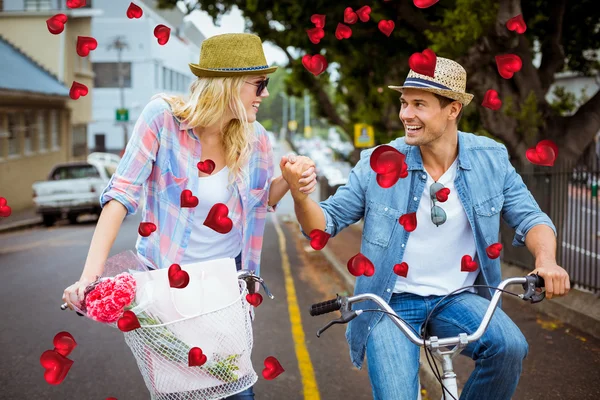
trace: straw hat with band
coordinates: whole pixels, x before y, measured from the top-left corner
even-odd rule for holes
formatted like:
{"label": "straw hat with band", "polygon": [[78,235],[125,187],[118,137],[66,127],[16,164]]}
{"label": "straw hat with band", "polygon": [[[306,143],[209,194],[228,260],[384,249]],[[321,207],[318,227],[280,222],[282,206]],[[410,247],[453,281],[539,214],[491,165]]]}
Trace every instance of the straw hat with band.
{"label": "straw hat with band", "polygon": [[420,74],[411,69],[403,85],[401,86],[387,86],[390,88],[401,92],[405,88],[418,89],[434,93],[461,102],[465,107],[473,100],[474,95],[465,92],[466,88],[466,71],[461,65],[454,61],[446,58],[437,57],[434,75],[433,78],[429,76]]}
{"label": "straw hat with band", "polygon": [[249,75],[264,75],[272,73],[276,71],[278,67],[268,67],[266,59],[263,49],[261,40],[257,35],[245,33],[231,33],[213,36],[207,39],[202,42],[199,64],[190,63],[189,66],[192,72],[199,77],[223,77]]}

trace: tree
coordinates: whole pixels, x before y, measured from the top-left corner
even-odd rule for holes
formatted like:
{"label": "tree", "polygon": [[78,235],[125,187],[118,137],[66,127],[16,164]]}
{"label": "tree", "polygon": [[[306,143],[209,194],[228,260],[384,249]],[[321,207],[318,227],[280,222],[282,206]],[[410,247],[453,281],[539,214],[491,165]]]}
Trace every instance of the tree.
{"label": "tree", "polygon": [[[525,151],[542,139],[552,139],[560,148],[560,161],[574,161],[579,157],[600,129],[600,91],[591,97],[573,113],[565,114],[560,107],[549,103],[546,98],[558,72],[568,70],[587,75],[598,74],[598,51],[600,44],[600,13],[591,0],[537,0],[443,0],[426,9],[419,9],[409,0],[375,1],[370,4],[372,11],[369,21],[349,25],[353,32],[350,39],[338,40],[333,36],[338,22],[343,22],[344,7],[352,7],[354,11],[366,4],[363,0],[347,0],[343,5],[327,0],[313,0],[306,2],[291,0],[205,0],[188,6],[190,11],[197,8],[208,12],[218,24],[218,17],[236,6],[244,13],[248,30],[277,45],[286,52],[291,70],[289,92],[298,94],[308,87],[319,106],[319,114],[351,134],[354,122],[367,122],[375,125],[378,143],[389,141],[403,128],[398,118],[398,93],[388,89],[388,85],[403,83],[408,71],[408,57],[429,47],[439,56],[455,59],[465,67],[469,76],[467,90],[476,96],[467,108],[460,128],[492,136],[504,143],[513,157],[526,164]],[[303,54],[324,54],[330,63],[336,63],[340,79],[337,83],[330,83],[328,71],[316,77],[303,68],[300,57],[295,58],[293,48]],[[498,73],[494,56],[509,53],[516,54],[523,60],[523,68],[510,79],[504,79]],[[311,44],[305,31],[315,26],[309,21],[312,14],[326,14],[325,36],[319,44]],[[496,89],[504,103],[501,111],[493,111],[480,106],[487,89]],[[527,24],[527,31],[521,35],[506,29],[506,20],[521,13]],[[377,23],[382,19],[394,20],[396,28],[389,38],[378,30]],[[160,7],[172,7],[177,0],[159,0]],[[538,66],[533,62],[537,55],[542,58]]]}

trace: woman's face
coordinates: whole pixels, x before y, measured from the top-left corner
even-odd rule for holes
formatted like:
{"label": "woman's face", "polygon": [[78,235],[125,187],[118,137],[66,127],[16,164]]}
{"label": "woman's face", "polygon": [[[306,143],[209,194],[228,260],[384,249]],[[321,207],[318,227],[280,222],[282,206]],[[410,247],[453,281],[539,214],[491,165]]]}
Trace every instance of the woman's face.
{"label": "woman's face", "polygon": [[269,96],[268,89],[265,87],[262,92],[257,94],[260,83],[266,80],[267,76],[248,76],[241,90],[241,99],[245,107],[248,118],[248,122],[252,123],[256,121],[256,115],[263,99]]}

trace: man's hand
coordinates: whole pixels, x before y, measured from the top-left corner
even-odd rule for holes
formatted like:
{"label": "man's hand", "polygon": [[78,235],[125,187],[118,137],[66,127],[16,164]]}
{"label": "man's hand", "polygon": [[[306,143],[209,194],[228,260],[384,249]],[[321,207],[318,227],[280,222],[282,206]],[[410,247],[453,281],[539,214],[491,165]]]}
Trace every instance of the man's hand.
{"label": "man's hand", "polygon": [[296,200],[305,198],[316,189],[316,179],[315,164],[309,157],[293,155],[283,156],[280,163],[283,178],[287,182],[290,187],[290,191],[292,195]]}
{"label": "man's hand", "polygon": [[536,260],[535,265],[535,269],[531,274],[537,274],[543,278],[545,282],[546,297],[550,299],[554,296],[558,297],[566,295],[570,289],[570,279],[568,273],[553,260]]}

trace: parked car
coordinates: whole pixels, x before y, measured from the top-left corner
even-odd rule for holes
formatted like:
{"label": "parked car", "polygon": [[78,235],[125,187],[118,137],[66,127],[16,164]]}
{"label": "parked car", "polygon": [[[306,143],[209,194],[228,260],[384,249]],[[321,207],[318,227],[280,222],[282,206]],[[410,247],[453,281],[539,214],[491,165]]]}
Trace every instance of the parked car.
{"label": "parked car", "polygon": [[80,161],[56,164],[51,170],[46,181],[39,181],[32,184],[34,202],[36,206],[36,213],[41,215],[45,226],[52,226],[57,220],[66,216],[71,224],[76,223],[79,215],[84,214],[95,214],[99,216],[101,211],[99,196],[107,185],[112,174],[106,164],[99,162],[87,162]]}
{"label": "parked car", "polygon": [[99,162],[108,166],[111,172],[111,176],[115,172],[120,161],[121,157],[115,154],[103,152],[93,152],[88,155],[87,161],[92,162]]}

